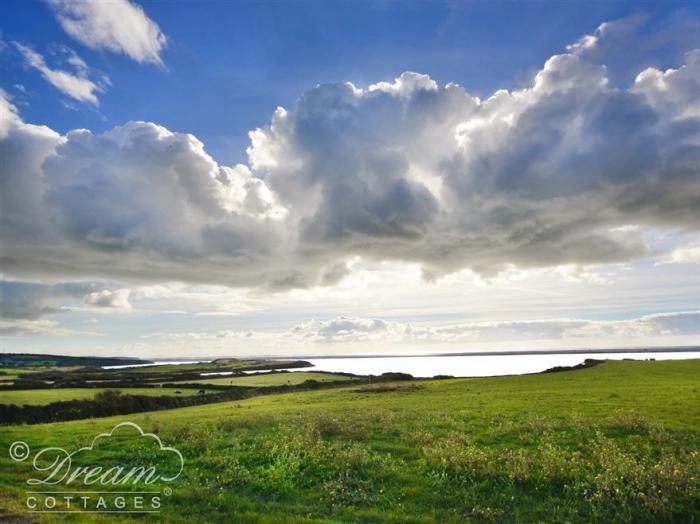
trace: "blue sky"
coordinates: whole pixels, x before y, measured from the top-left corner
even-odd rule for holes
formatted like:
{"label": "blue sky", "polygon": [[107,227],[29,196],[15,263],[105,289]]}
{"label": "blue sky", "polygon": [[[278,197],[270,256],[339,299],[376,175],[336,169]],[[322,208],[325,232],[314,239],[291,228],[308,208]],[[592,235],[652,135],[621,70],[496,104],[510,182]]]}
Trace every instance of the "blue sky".
{"label": "blue sky", "polygon": [[700,333],[700,148],[700,6],[695,2],[385,2],[327,1],[249,2],[9,0],[0,4],[0,350],[171,356],[438,352],[490,349],[662,346],[696,344]]}
{"label": "blue sky", "polygon": [[[100,98],[99,109],[75,104],[76,111],[63,106],[59,94],[11,53],[3,53],[1,67],[4,88],[12,93],[13,84],[22,84],[30,90],[23,113],[29,121],[42,122],[61,132],[82,127],[102,131],[131,119],[157,122],[173,130],[196,134],[220,163],[244,162],[249,130],[266,124],[276,106],[292,107],[298,95],[318,84],[349,81],[361,86],[392,79],[407,70],[428,74],[439,83],[456,82],[480,97],[527,83],[545,60],[604,22],[639,13],[653,15],[659,25],[686,12],[697,15],[700,9],[695,2],[570,2],[288,1],[212,1],[196,7],[193,2],[156,1],[143,3],[146,12],[166,34],[170,42],[162,55],[166,67],[142,67],[128,58],[74,44],[57,23],[51,9],[44,2],[8,0],[0,5],[2,39],[26,43],[43,52],[59,43],[73,46],[90,66],[108,75],[113,83]],[[679,58],[667,56],[649,62],[667,61],[670,66]]]}

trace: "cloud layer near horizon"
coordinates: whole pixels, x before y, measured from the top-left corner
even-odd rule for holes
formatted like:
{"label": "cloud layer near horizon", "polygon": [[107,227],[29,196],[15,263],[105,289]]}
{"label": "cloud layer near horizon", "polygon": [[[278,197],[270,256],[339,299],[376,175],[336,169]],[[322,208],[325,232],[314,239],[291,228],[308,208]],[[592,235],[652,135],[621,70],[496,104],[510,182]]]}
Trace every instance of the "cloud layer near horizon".
{"label": "cloud layer near horizon", "polygon": [[307,355],[349,352],[371,353],[404,350],[411,354],[440,351],[473,350],[477,348],[495,350],[504,349],[561,348],[564,340],[569,348],[610,348],[609,344],[629,348],[642,346],[649,341],[668,340],[683,344],[700,334],[700,311],[685,311],[675,313],[646,315],[624,320],[592,320],[572,318],[545,318],[537,320],[501,321],[478,321],[424,325],[373,318],[339,317],[328,320],[311,320],[300,323],[285,332],[220,330],[215,332],[195,332],[191,331],[155,333],[142,337],[139,348],[157,353],[160,349],[180,350],[211,355],[225,354],[231,347],[242,348],[249,353]]}
{"label": "cloud layer near horizon", "polygon": [[[209,156],[198,138],[148,122],[130,122],[101,134],[79,129],[62,135],[46,127],[25,123],[7,97],[0,93],[0,269],[6,278],[59,282],[63,280],[111,280],[144,283],[179,281],[273,290],[334,284],[347,273],[346,261],[354,257],[419,263],[428,279],[466,268],[490,276],[513,266],[526,268],[628,261],[651,254],[642,237],[643,229],[700,231],[700,50],[687,53],[681,66],[663,71],[651,68],[640,71],[631,85],[613,85],[597,50],[606,34],[600,31],[548,60],[528,87],[479,99],[455,84],[441,86],[425,75],[407,72],[395,80],[360,89],[348,83],[321,85],[303,94],[293,110],[277,109],[269,126],[250,132],[249,165],[222,166]],[[94,303],[111,302],[112,295],[94,295]]]}

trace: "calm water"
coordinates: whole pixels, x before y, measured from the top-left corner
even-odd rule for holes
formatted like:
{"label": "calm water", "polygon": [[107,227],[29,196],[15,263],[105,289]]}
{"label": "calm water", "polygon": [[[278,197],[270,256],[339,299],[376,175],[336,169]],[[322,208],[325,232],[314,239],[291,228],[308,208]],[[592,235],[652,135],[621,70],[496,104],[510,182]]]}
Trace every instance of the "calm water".
{"label": "calm water", "polygon": [[668,352],[656,353],[646,352],[644,353],[608,353],[565,355],[560,354],[544,355],[465,356],[394,357],[360,358],[340,358],[304,359],[314,364],[314,368],[306,368],[311,371],[347,372],[364,375],[371,374],[378,375],[385,372],[399,372],[408,373],[416,377],[431,377],[437,375],[450,375],[458,377],[468,377],[512,375],[540,372],[556,366],[572,366],[583,362],[586,358],[605,359],[633,359],[642,360],[653,358],[657,360],[676,359],[700,359],[700,352]]}
{"label": "calm water", "polygon": [[[380,357],[366,358],[305,358],[314,368],[296,369],[291,371],[315,371],[344,372],[362,375],[379,375],[386,372],[399,372],[408,373],[416,377],[431,377],[437,375],[451,375],[457,377],[468,377],[514,375],[540,372],[556,366],[572,366],[583,362],[586,358],[619,360],[626,359],[643,360],[653,358],[657,360],[676,359],[700,359],[700,352],[646,352],[642,353],[609,353],[528,355],[471,356]],[[117,369],[150,365],[187,364],[210,362],[206,360],[190,361],[159,361],[153,364],[124,366],[105,366],[104,369]],[[200,373],[204,376],[228,376],[233,372]],[[244,373],[260,373],[268,371],[252,371]]]}

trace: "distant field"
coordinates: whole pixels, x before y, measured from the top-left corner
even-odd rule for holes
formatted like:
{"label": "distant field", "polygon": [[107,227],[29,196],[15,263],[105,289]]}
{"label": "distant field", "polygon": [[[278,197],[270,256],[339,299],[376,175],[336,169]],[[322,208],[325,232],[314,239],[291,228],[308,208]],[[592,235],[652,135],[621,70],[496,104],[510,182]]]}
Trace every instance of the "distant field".
{"label": "distant field", "polygon": [[[32,378],[28,376],[34,373],[52,370],[57,368],[42,367],[36,366],[38,367],[20,368],[4,367],[0,367],[0,380],[6,381],[13,380],[19,378]],[[64,368],[63,371],[67,371]]]}
{"label": "distant field", "polygon": [[352,377],[328,373],[316,372],[290,372],[288,373],[268,373],[257,375],[241,377],[214,377],[210,378],[206,377],[192,381],[184,381],[190,383],[221,385],[229,385],[255,387],[259,387],[285,385],[295,385],[300,384],[308,380],[315,380],[319,382],[344,381],[352,379]]}
{"label": "distant field", "polygon": [[5,374],[11,375],[15,375],[31,373],[38,371],[49,369],[52,368],[35,367],[37,368],[20,368],[4,367],[0,367],[0,376],[5,376]]}
{"label": "distant field", "polygon": [[293,364],[298,361],[286,360],[259,360],[251,359],[247,360],[223,359],[224,360],[208,363],[170,364],[139,367],[134,367],[117,370],[120,373],[142,373],[146,372],[151,373],[178,373],[214,370],[222,371],[261,366],[275,366],[281,368]]}
{"label": "distant field", "polygon": [[[186,461],[183,475],[170,485],[172,493],[152,521],[166,523],[215,522],[276,523],[361,523],[566,522],[575,523],[700,522],[700,360],[647,362],[611,361],[588,369],[536,375],[404,382],[370,387],[349,383],[348,387],[262,396],[244,400],[116,417],[39,425],[0,426],[0,443],[23,441],[33,450],[48,446],[85,445],[100,431],[108,431],[121,421],[135,422],[181,452]],[[25,493],[30,461],[14,462],[5,451],[0,454],[0,514],[10,521],[26,521]],[[120,515],[81,515],[79,522],[123,521]],[[117,450],[119,460],[128,463],[135,455],[132,447]],[[51,515],[47,522],[78,522],[71,516]]]}
{"label": "distant field", "polygon": [[125,394],[154,396],[175,395],[178,390],[182,396],[198,394],[198,389],[156,388],[58,388],[55,389],[16,390],[6,391],[0,391],[0,404],[35,405],[43,405],[59,401],[82,399],[91,399],[99,392],[108,390],[117,390]]}

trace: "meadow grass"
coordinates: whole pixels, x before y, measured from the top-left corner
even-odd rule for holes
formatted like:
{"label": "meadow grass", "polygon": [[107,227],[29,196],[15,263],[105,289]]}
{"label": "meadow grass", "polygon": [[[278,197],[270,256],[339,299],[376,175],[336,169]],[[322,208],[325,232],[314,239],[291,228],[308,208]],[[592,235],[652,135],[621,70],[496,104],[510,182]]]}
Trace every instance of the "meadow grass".
{"label": "meadow grass", "polygon": [[[167,522],[543,522],[698,522],[700,511],[700,361],[607,362],[596,367],[560,373],[525,376],[418,381],[419,388],[357,386],[256,397],[247,400],[95,420],[0,428],[0,442],[8,444],[21,438],[34,448],[52,445],[76,448],[119,421],[132,420],[180,450],[185,458],[185,473],[172,484],[173,495],[163,502],[162,513],[148,516],[148,520]],[[21,515],[28,465],[11,461],[4,452],[0,457],[0,499],[4,515]],[[105,515],[56,516],[36,516],[38,521],[104,521],[116,518]]]}

